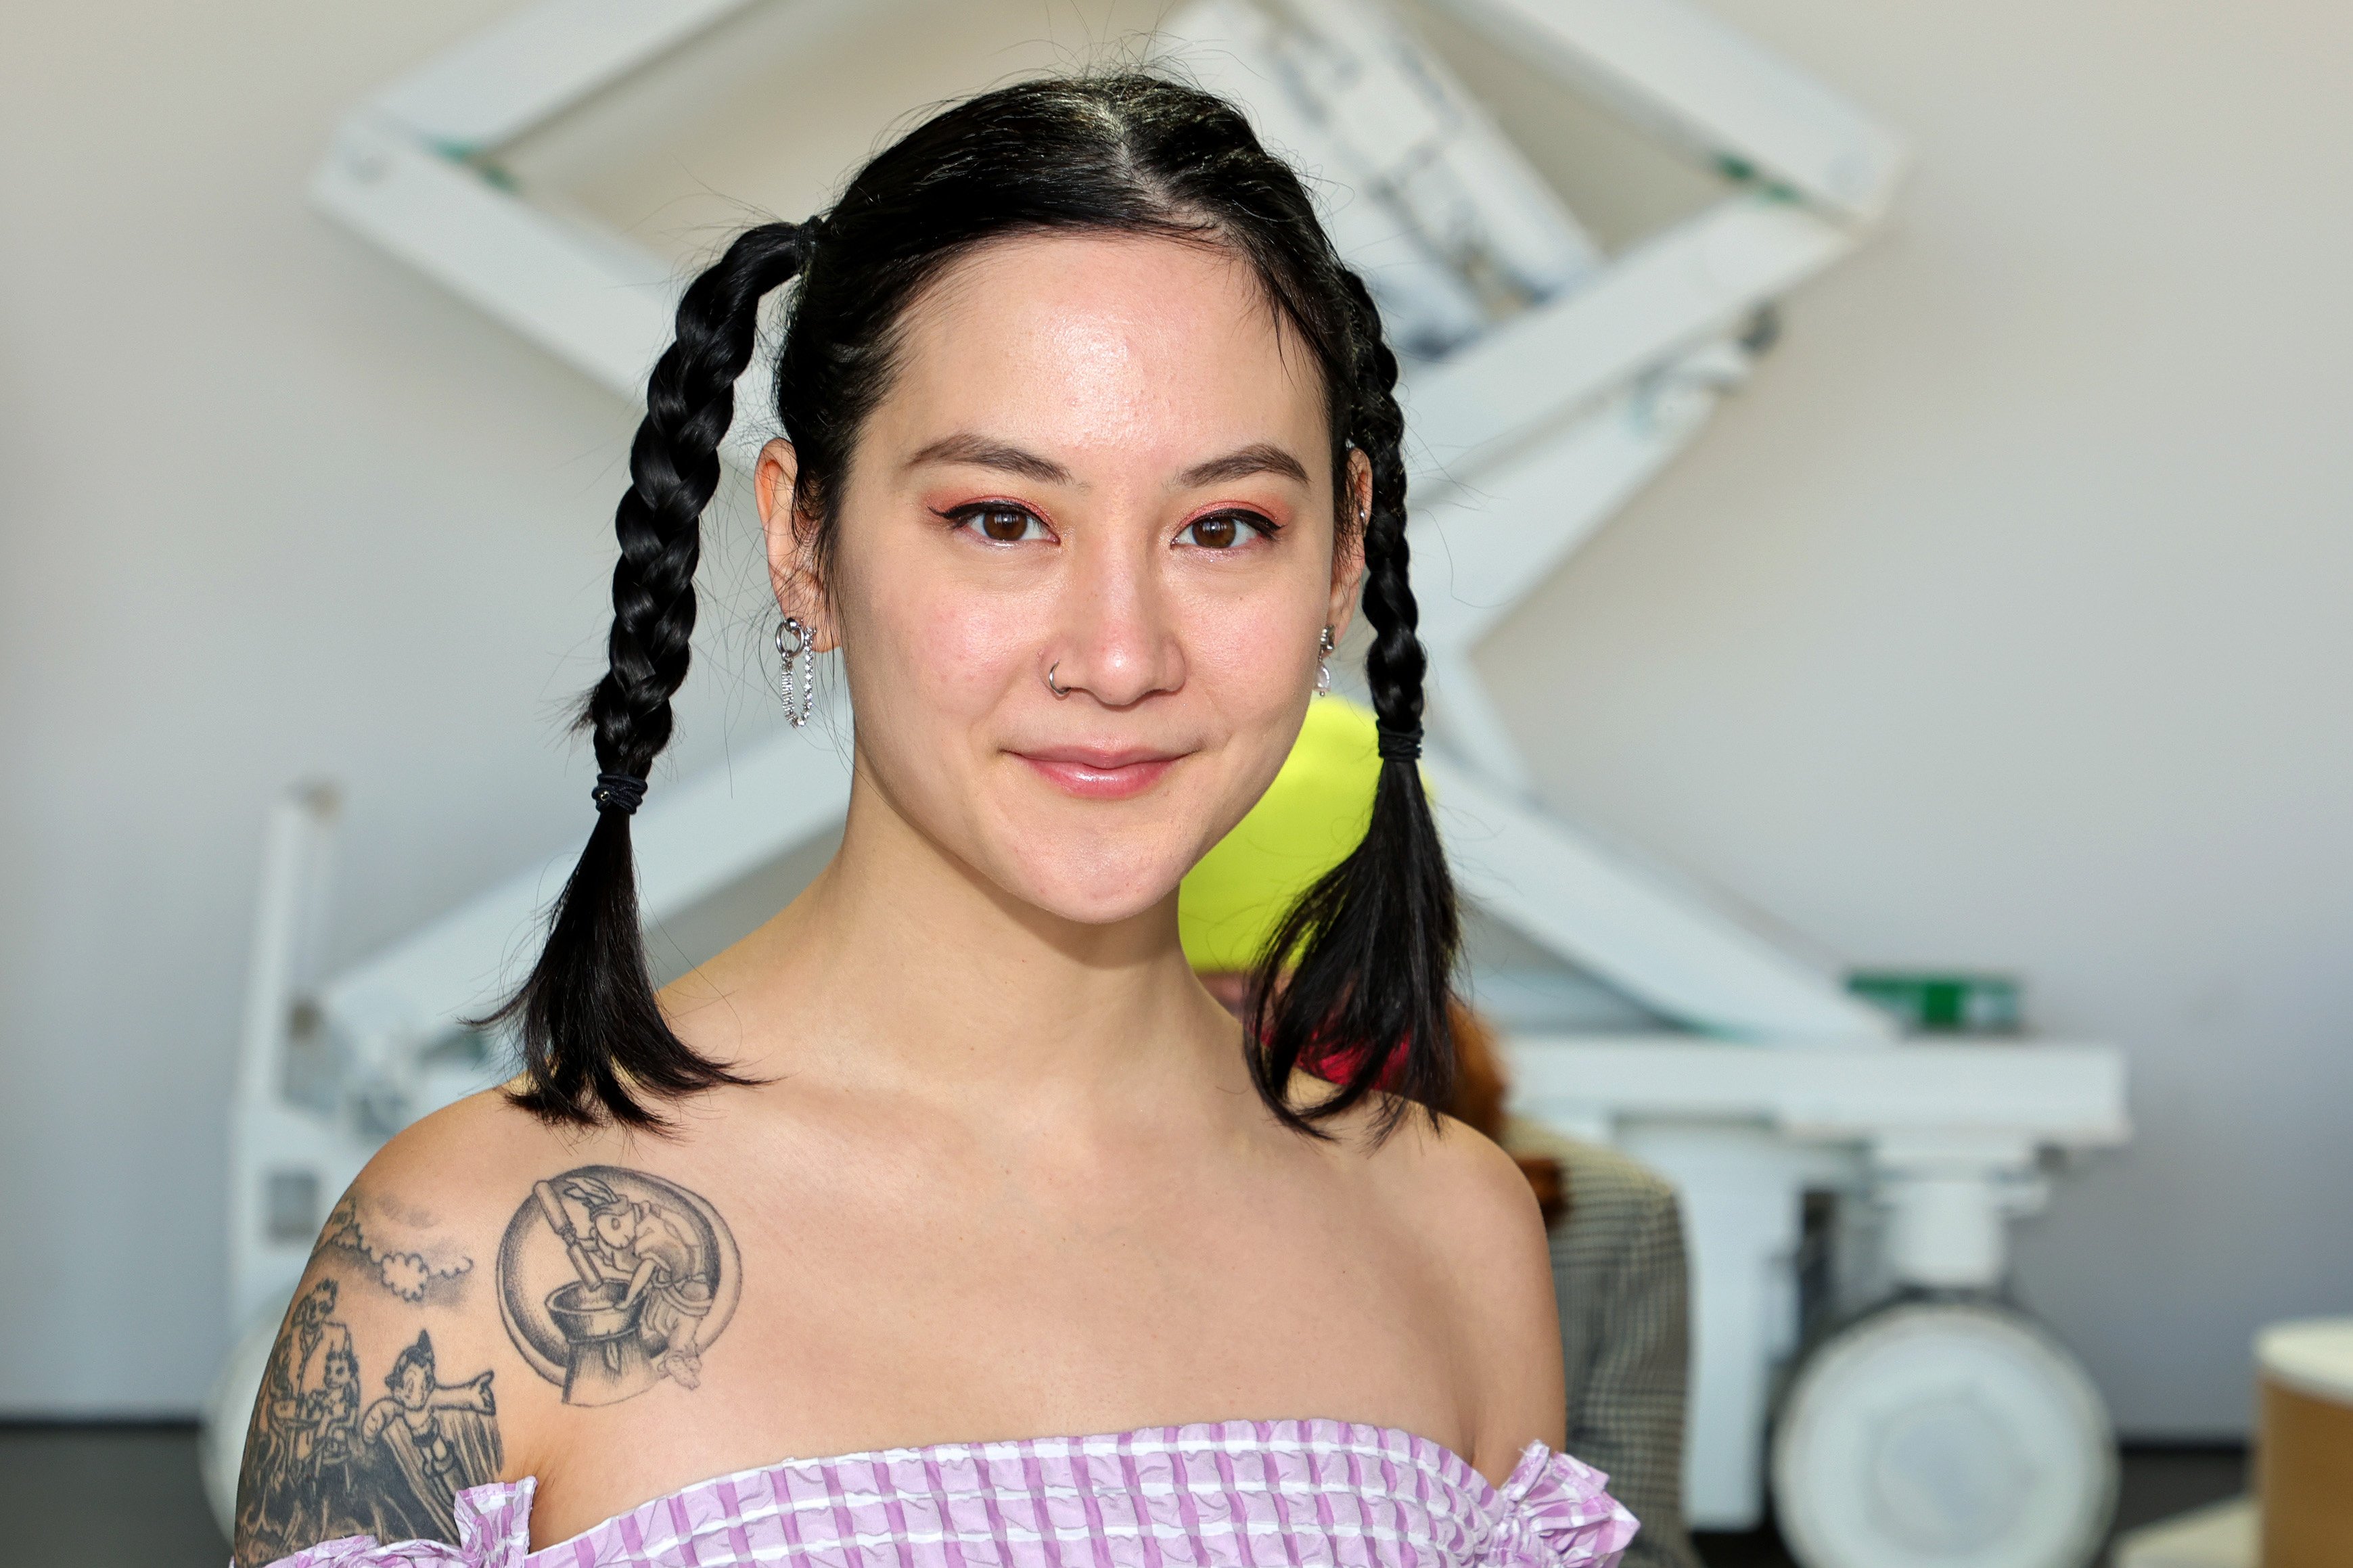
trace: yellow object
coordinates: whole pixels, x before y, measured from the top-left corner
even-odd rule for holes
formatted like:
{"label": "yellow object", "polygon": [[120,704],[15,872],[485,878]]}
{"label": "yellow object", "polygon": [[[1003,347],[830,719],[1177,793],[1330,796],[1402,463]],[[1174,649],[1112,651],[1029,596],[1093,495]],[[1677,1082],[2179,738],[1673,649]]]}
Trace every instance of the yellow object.
{"label": "yellow object", "polygon": [[1252,966],[1281,920],[1301,895],[1360,842],[1367,826],[1379,771],[1375,718],[1369,711],[1335,696],[1312,701],[1294,749],[1258,805],[1186,876],[1180,890],[1179,933],[1189,964],[1198,972],[1243,971]]}

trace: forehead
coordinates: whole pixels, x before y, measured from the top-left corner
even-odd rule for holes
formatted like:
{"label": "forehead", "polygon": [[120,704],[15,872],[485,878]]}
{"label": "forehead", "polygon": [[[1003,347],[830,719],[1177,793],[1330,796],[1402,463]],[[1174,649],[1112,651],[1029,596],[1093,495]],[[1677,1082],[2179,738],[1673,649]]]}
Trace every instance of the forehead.
{"label": "forehead", "polygon": [[1249,262],[1224,247],[1155,237],[1041,235],[997,241],[961,259],[908,309],[894,381],[868,436],[910,450],[951,431],[973,430],[1050,447],[1060,458],[1187,468],[1204,455],[1271,440],[1314,453],[1325,438],[1324,389],[1313,353],[1281,316]]}

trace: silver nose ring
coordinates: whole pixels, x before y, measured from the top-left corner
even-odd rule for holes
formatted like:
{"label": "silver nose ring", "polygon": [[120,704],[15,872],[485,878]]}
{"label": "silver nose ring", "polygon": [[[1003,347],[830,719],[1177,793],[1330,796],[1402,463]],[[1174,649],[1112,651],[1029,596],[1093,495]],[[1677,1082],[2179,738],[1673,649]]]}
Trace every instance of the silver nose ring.
{"label": "silver nose ring", "polygon": [[1055,680],[1055,671],[1060,668],[1057,660],[1045,674],[1045,682],[1052,695],[1059,699],[1067,697],[1070,693],[1070,689],[1060,687]]}

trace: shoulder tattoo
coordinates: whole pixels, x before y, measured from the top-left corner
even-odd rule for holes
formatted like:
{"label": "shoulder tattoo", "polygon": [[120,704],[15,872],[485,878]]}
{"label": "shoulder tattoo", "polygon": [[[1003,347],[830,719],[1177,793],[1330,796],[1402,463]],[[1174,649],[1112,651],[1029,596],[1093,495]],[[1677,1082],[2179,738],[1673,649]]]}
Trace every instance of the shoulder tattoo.
{"label": "shoulder tattoo", "polygon": [[[250,1425],[240,1477],[235,1549],[238,1568],[256,1568],[322,1542],[364,1534],[383,1542],[423,1539],[456,1543],[455,1497],[460,1490],[495,1479],[503,1461],[491,1370],[460,1379],[445,1378],[428,1331],[422,1329],[383,1361],[364,1365],[343,1314],[343,1270],[318,1274],[294,1305],[269,1359]],[[394,1288],[403,1300],[422,1300],[422,1286],[414,1294]],[[340,1242],[322,1241],[322,1260]],[[375,1289],[365,1276],[356,1277],[357,1289]]]}
{"label": "shoulder tattoo", "polygon": [[498,1257],[498,1292],[502,1319],[515,1348],[541,1376],[561,1387],[565,1404],[595,1406],[628,1399],[666,1380],[691,1390],[700,1385],[702,1351],[720,1336],[732,1317],[741,1290],[741,1267],[733,1238],[715,1209],[700,1195],[658,1176],[620,1167],[590,1164],[536,1184],[506,1228]]}
{"label": "shoulder tattoo", "polygon": [[[235,1552],[238,1568],[259,1568],[322,1542],[367,1534],[382,1545],[419,1539],[457,1544],[456,1496],[497,1479],[504,1462],[491,1369],[449,1377],[438,1361],[427,1312],[466,1308],[475,1262],[423,1213],[358,1187],[332,1214],[315,1251],[310,1278],[274,1347],[253,1415],[240,1477]],[[665,1380],[693,1390],[702,1375],[702,1353],[727,1327],[741,1291],[741,1265],[733,1235],[706,1199],[666,1179],[623,1167],[590,1164],[534,1184],[514,1214],[498,1248],[495,1286],[501,1321],[518,1352],[575,1406],[627,1401]],[[364,1312],[359,1342],[347,1321]]]}
{"label": "shoulder tattoo", "polygon": [[364,1194],[356,1189],[345,1195],[328,1218],[319,1242],[320,1249],[338,1248],[353,1256],[380,1286],[410,1303],[422,1303],[431,1297],[448,1305],[458,1305],[473,1261],[435,1229],[431,1214],[406,1208],[382,1194]]}

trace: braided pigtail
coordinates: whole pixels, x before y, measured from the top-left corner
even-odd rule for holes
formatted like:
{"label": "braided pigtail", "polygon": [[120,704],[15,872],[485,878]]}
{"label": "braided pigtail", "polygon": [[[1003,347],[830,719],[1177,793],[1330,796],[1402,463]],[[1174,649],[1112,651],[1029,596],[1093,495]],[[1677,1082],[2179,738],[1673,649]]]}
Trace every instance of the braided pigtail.
{"label": "braided pigtail", "polygon": [[749,229],[686,289],[677,311],[675,341],[655,365],[630,460],[632,484],[618,504],[607,672],[586,696],[577,723],[593,733],[598,821],[553,910],[547,940],[533,971],[512,998],[481,1023],[512,1022],[520,1034],[524,1079],[510,1099],[550,1122],[659,1127],[662,1121],[638,1096],[671,1097],[744,1079],[690,1049],[670,1029],[658,1005],[641,933],[629,820],[644,795],[649,769],[673,731],[671,700],[689,670],[702,514],[721,480],[719,448],[733,416],[733,385],[754,354],[761,298],[802,271],[810,242],[808,227],[777,223]]}
{"label": "braided pigtail", "polygon": [[[1280,924],[1252,975],[1250,1008],[1255,1041],[1250,1059],[1260,1092],[1285,1122],[1304,1132],[1361,1103],[1377,1089],[1392,1095],[1376,1123],[1376,1136],[1386,1136],[1412,1102],[1433,1109],[1447,1100],[1455,1071],[1448,1005],[1461,932],[1454,888],[1419,770],[1426,662],[1409,578],[1402,415],[1394,395],[1398,365],[1382,333],[1377,310],[1359,278],[1342,269],[1359,361],[1349,439],[1371,465],[1371,501],[1363,527],[1363,608],[1374,636],[1365,663],[1377,721],[1379,771],[1368,827],[1358,847],[1308,890]],[[1337,1077],[1334,1093],[1303,1110],[1290,1101],[1291,1075],[1303,1064]]]}
{"label": "braided pigtail", "polygon": [[[1335,463],[1359,450],[1371,465],[1371,505],[1362,525],[1370,678],[1382,761],[1365,839],[1292,910],[1253,977],[1251,1072],[1273,1115],[1303,1133],[1372,1099],[1386,1134],[1411,1101],[1441,1102],[1452,1075],[1448,996],[1459,935],[1453,892],[1418,768],[1424,661],[1409,575],[1402,418],[1394,395],[1398,370],[1371,295],[1340,260],[1295,170],[1262,145],[1238,108],[1197,88],[1145,72],[1016,81],[942,110],[882,150],[849,181],[820,228],[774,225],[750,230],[684,292],[673,345],[655,368],[618,516],[608,672],[586,700],[581,723],[594,733],[600,819],[555,907],[536,968],[495,1017],[518,1028],[524,1063],[514,1100],[550,1121],[659,1127],[655,1102],[744,1079],[684,1046],[658,1006],[641,939],[628,818],[672,727],[670,702],[688,668],[701,513],[716,489],[733,385],[754,355],[760,299],[789,279],[800,279],[774,384],[776,425],[792,444],[808,549],[821,563],[834,546],[838,498],[862,428],[893,382],[906,312],[959,259],[1003,237],[1052,233],[1134,235],[1227,247],[1249,266],[1321,374]],[[1294,1105],[1291,1079],[1303,1067],[1334,1080],[1328,1098]]]}

